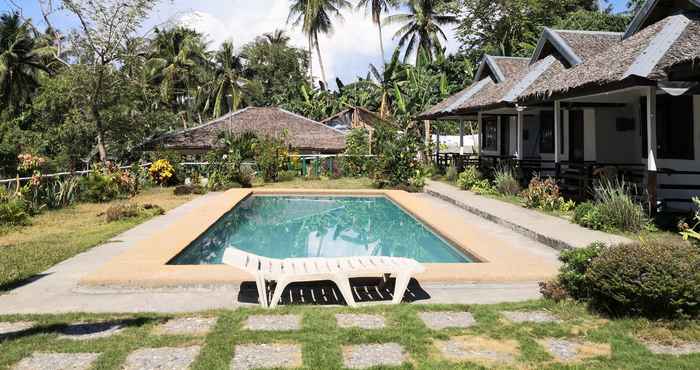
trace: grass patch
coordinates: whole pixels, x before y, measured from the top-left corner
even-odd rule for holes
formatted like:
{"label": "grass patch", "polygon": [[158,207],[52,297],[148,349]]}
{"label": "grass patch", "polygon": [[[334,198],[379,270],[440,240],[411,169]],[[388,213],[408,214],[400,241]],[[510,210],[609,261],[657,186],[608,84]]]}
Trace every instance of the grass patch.
{"label": "grass patch", "polygon": [[[151,347],[202,345],[202,350],[193,365],[193,369],[228,369],[236,344],[259,343],[297,343],[302,345],[304,369],[333,369],[342,367],[342,347],[346,345],[395,342],[403,346],[411,359],[400,368],[435,369],[461,369],[484,368],[475,363],[450,361],[440,356],[433,343],[456,337],[479,337],[495,343],[509,343],[517,345],[518,353],[512,368],[560,369],[565,368],[624,369],[654,369],[658,368],[695,369],[700,366],[700,355],[674,356],[655,355],[644,348],[640,340],[662,339],[673,337],[688,341],[700,341],[700,324],[696,322],[652,322],[640,319],[606,320],[588,313],[583,305],[567,302],[533,301],[515,304],[487,305],[415,305],[377,306],[359,309],[300,306],[285,307],[272,312],[276,314],[300,314],[304,320],[302,330],[295,332],[256,332],[243,330],[243,321],[251,314],[270,314],[270,311],[253,308],[245,308],[234,311],[214,311],[197,314],[203,316],[218,316],[217,326],[206,337],[186,336],[159,336],[153,332],[157,325],[174,316],[148,314],[126,315],[32,315],[0,317],[1,321],[37,321],[38,327],[4,341],[0,353],[0,368],[8,368],[33,352],[96,352],[101,354],[94,367],[101,369],[119,369],[130,352],[140,348]],[[572,340],[577,340],[610,347],[612,354],[608,357],[594,357],[569,366],[555,362],[538,341],[551,337]],[[87,341],[59,340],[56,331],[64,325],[79,321],[107,321],[116,319],[129,321],[127,329],[112,337]],[[429,330],[417,316],[420,311],[467,310],[475,316],[477,325],[466,329]],[[381,330],[341,329],[337,327],[334,314],[351,312],[385,315],[387,327]],[[562,319],[560,323],[535,324],[531,323],[513,324],[503,319],[498,313],[503,310],[547,310]]]}
{"label": "grass patch", "polygon": [[[105,242],[115,236],[147,220],[151,216],[141,216],[107,223],[102,215],[115,202],[99,204],[89,203],[81,203],[71,207],[53,211],[44,212],[31,220],[31,226],[13,228],[0,236],[0,291],[8,290],[20,282],[37,274],[64,260]],[[172,188],[151,188],[131,199],[133,203],[158,205],[167,211],[194,198],[194,196],[174,196]]]}

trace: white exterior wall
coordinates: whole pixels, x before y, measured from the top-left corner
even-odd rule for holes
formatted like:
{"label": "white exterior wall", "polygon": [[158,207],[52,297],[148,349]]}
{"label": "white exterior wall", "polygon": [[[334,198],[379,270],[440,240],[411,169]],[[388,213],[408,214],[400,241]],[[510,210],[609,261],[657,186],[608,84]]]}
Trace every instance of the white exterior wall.
{"label": "white exterior wall", "polygon": [[[594,145],[589,146],[595,149],[595,160],[602,163],[625,164],[636,164],[641,163],[641,150],[640,121],[634,111],[639,111],[639,104],[632,104],[621,108],[599,108],[594,110],[595,122],[592,126],[594,130],[591,136],[595,137]],[[618,118],[626,118],[634,120],[635,126],[633,130],[625,131],[617,131],[616,122]],[[587,144],[586,149],[590,148]]]}

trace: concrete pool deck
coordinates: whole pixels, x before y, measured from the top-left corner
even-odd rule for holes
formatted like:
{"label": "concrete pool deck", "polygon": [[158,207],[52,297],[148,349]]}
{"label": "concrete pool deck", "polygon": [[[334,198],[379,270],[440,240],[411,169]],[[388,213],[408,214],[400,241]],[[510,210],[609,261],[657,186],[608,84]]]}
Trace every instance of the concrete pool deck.
{"label": "concrete pool deck", "polygon": [[154,231],[152,236],[143,240],[96,271],[81,279],[80,284],[85,287],[154,288],[229,285],[254,280],[254,276],[226,265],[167,265],[168,261],[172,259],[219,219],[244,199],[252,195],[282,194],[287,195],[317,195],[386,196],[432,229],[480,262],[447,264],[425,263],[426,272],[415,276],[420,282],[435,283],[494,283],[539,281],[549,279],[557,273],[558,265],[488,235],[480,232],[477,228],[457,217],[446,217],[443,210],[434,206],[432,199],[402,191],[390,190],[319,190],[279,189],[233,189],[217,195],[183,215],[169,227]]}
{"label": "concrete pool deck", "polygon": [[[239,296],[244,289],[240,284],[209,286],[193,286],[144,289],[134,288],[87,287],[79,285],[80,280],[93,274],[114,258],[124,253],[149,238],[154,231],[169,229],[183,216],[216,199],[220,194],[210,193],[135,227],[117,236],[108,242],[58,264],[37,277],[34,281],[4,294],[0,294],[0,315],[11,314],[33,314],[79,312],[125,312],[160,312],[164,313],[191,312],[215,309],[233,309],[251,304],[240,300]],[[472,282],[427,282],[419,279],[420,288],[426,293],[425,298],[414,302],[421,304],[485,304],[521,301],[540,298],[537,281],[480,283]],[[483,219],[449,203],[425,194],[415,194],[414,196],[432,204],[433,209],[443,217],[458,220],[471,226],[476,233],[482,234],[531,255],[542,263],[557,265],[557,251],[527,238],[509,229]]]}

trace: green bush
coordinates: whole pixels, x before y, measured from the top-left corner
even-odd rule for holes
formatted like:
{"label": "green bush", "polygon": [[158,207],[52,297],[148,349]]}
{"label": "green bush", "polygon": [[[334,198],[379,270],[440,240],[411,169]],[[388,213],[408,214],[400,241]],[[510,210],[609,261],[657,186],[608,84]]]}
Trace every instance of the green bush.
{"label": "green bush", "polygon": [[190,185],[180,185],[175,187],[173,193],[177,196],[193,194],[201,195],[206,193],[206,188],[200,185],[196,185],[192,184]]}
{"label": "green bush", "polygon": [[580,204],[575,208],[573,218],[573,222],[582,226],[592,229],[597,230],[601,230],[605,227],[602,216],[598,208],[595,203],[589,202],[585,202]]}
{"label": "green bush", "polygon": [[295,179],[298,175],[298,171],[292,170],[287,170],[283,171],[278,172],[278,181],[282,182],[291,181]]}
{"label": "green bush", "polygon": [[375,142],[377,149],[376,156],[370,163],[370,173],[376,187],[380,188],[387,187],[397,187],[401,185],[409,185],[419,165],[417,159],[417,155],[420,145],[416,137],[407,133],[400,133],[394,128],[383,125],[377,125],[375,128]]}
{"label": "green bush", "polygon": [[113,177],[100,170],[94,170],[86,176],[80,179],[80,199],[89,202],[107,202],[116,199],[119,195],[119,186],[113,178]]}
{"label": "green bush", "polygon": [[478,182],[482,180],[482,175],[479,171],[476,166],[469,166],[461,173],[459,175],[457,179],[457,184],[461,189],[466,190],[471,190],[474,185]]}
{"label": "green bush", "polygon": [[150,204],[139,205],[135,203],[123,203],[110,206],[105,213],[105,218],[107,222],[112,222],[135,217],[150,217],[164,214],[165,212],[162,207],[156,205]]}
{"label": "green bush", "polygon": [[3,187],[0,191],[0,226],[20,226],[29,224],[30,218],[30,213],[28,210],[28,203],[20,196],[7,193]]}
{"label": "green bush", "polygon": [[[264,180],[272,182],[276,181],[278,176],[278,172],[284,169],[286,162],[287,151],[283,140],[279,140],[271,137],[258,137],[254,147],[255,151],[255,160],[258,168]],[[244,182],[238,181],[243,185],[245,186]]]}
{"label": "green bush", "polygon": [[558,211],[565,202],[563,198],[560,194],[560,189],[555,180],[551,177],[543,180],[539,176],[535,176],[531,181],[527,190],[524,191],[522,195],[524,199],[526,208],[535,208],[547,211]]}
{"label": "green bush", "polygon": [[457,180],[458,175],[459,175],[456,167],[453,164],[448,167],[448,168],[445,176],[448,181],[453,182]]}
{"label": "green bush", "polygon": [[59,179],[49,182],[44,185],[44,200],[48,209],[57,209],[69,206],[76,202],[80,194],[81,179],[78,177],[70,177],[63,179]]}
{"label": "green bush", "polygon": [[557,280],[558,285],[562,287],[572,298],[579,299],[588,299],[590,296],[590,288],[585,275],[589,267],[594,259],[599,256],[606,247],[604,243],[594,243],[586,247],[561,252],[559,259],[562,263]]}
{"label": "green bush", "polygon": [[592,260],[585,277],[591,296],[591,304],[597,309],[613,315],[640,315],[655,318],[696,317],[700,311],[700,249],[686,242],[674,242],[648,241],[650,242],[623,244],[607,248],[597,257]]}
{"label": "green bush", "polygon": [[697,210],[695,214],[695,222],[692,227],[688,226],[688,227],[681,231],[681,236],[682,234],[684,240],[692,240],[696,243],[700,243],[700,198],[692,198]]}
{"label": "green bush", "polygon": [[514,170],[508,166],[499,166],[494,172],[494,182],[495,188],[500,194],[509,195],[517,195],[521,190],[520,184],[516,177]]}
{"label": "green bush", "polygon": [[595,189],[595,203],[604,229],[609,230],[617,230],[635,232],[642,230],[647,223],[647,219],[642,205],[636,202],[632,199],[629,185],[623,181],[617,181],[603,180]]}
{"label": "green bush", "polygon": [[358,128],[350,131],[346,137],[346,148],[344,153],[346,156],[342,167],[346,176],[362,176],[367,173],[368,163],[368,157],[364,157],[369,154],[369,143],[368,134],[365,129]]}

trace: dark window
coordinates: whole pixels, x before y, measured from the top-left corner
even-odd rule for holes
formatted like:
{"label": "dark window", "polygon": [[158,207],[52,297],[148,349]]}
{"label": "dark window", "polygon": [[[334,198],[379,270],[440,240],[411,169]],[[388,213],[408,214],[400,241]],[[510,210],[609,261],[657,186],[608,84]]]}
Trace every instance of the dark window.
{"label": "dark window", "polygon": [[483,150],[490,151],[496,151],[498,148],[498,129],[497,120],[494,116],[489,118],[484,118],[482,123],[483,135],[482,133],[483,145]]}
{"label": "dark window", "polygon": [[540,114],[540,153],[554,153],[554,118],[553,111],[542,111]]}
{"label": "dark window", "polygon": [[[657,115],[656,119],[657,133],[657,154],[659,158],[670,159],[679,159],[694,160],[694,123],[693,100],[693,96],[686,96],[674,97],[667,95],[659,95],[657,98]],[[642,139],[642,153],[644,158],[648,157],[647,148],[647,125],[646,98],[642,98],[641,103],[641,122],[640,127]]]}

